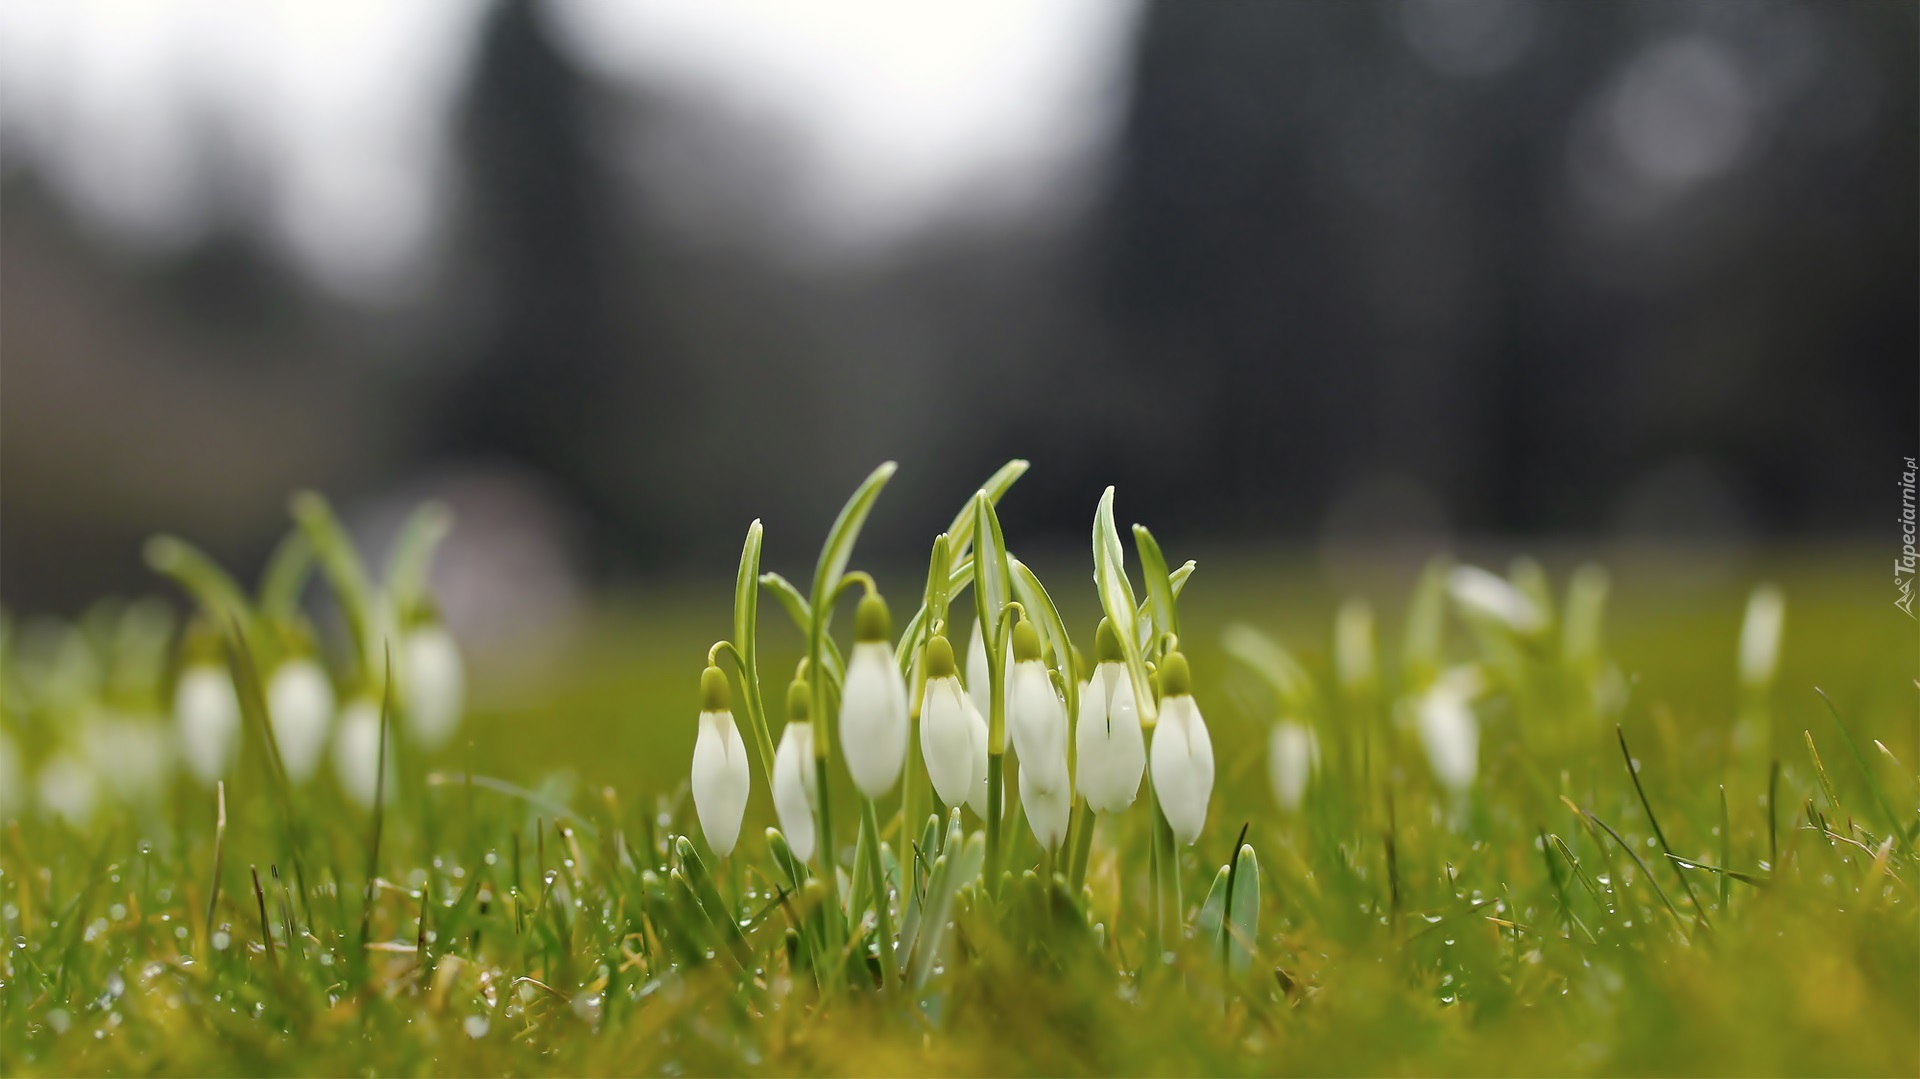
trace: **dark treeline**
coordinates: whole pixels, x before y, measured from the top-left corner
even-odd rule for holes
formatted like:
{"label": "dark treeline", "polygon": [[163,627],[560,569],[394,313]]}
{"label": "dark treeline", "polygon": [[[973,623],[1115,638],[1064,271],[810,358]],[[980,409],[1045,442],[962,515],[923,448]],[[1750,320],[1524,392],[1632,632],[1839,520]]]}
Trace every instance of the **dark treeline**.
{"label": "dark treeline", "polygon": [[456,163],[435,270],[412,295],[372,307],[322,295],[269,253],[240,215],[178,253],[129,257],[79,223],[10,144],[0,244],[5,376],[0,586],[10,606],[65,606],[103,589],[142,587],[137,541],[160,527],[196,536],[236,564],[254,564],[281,526],[287,489],[318,485],[352,508],[495,475],[537,492],[594,572],[724,571],[746,518],[762,515],[798,559],[870,464],[894,456],[909,469],[873,542],[925,532],[1001,459],[1025,454],[1038,466],[1006,512],[1024,534],[1081,543],[1097,491],[1111,481],[1170,537],[1310,540],[1333,519],[1364,531],[1446,525],[1463,533],[1648,533],[1698,539],[1875,534],[1890,521],[1892,475],[1916,442],[1920,308],[1915,8],[1908,3],[1154,4],[1141,15],[1119,129],[1091,183],[1049,217],[983,222],[962,209],[887,252],[856,260],[809,259],[771,219],[789,159],[779,137],[713,103],[686,100],[640,78],[610,84],[573,60],[536,5],[503,2],[485,14],[451,139]]}

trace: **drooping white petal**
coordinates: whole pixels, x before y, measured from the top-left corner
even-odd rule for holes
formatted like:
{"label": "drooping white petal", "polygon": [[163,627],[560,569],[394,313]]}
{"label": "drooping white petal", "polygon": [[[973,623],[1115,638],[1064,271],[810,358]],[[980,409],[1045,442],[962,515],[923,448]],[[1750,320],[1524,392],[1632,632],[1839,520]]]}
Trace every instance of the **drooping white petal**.
{"label": "drooping white petal", "polygon": [[1202,714],[1191,696],[1183,694],[1163,699],[1150,750],[1155,793],[1174,835],[1183,843],[1194,844],[1204,827],[1214,776],[1214,761],[1210,738]]}
{"label": "drooping white petal", "polygon": [[1761,689],[1771,684],[1776,669],[1784,620],[1784,598],[1780,588],[1771,584],[1762,584],[1754,589],[1749,598],[1739,639],[1739,673],[1742,686],[1749,689]]}
{"label": "drooping white petal", "polygon": [[1470,706],[1468,696],[1442,682],[1423,696],[1417,707],[1418,732],[1434,775],[1443,786],[1456,793],[1463,793],[1471,787],[1476,776],[1479,733],[1477,720]]}
{"label": "drooping white petal", "polygon": [[801,721],[787,723],[775,755],[772,793],[782,832],[794,857],[805,863],[813,857],[815,844],[814,812],[817,806],[817,783],[813,744],[813,730],[810,722]]}
{"label": "drooping white petal", "polygon": [[[976,619],[967,655],[965,683],[969,697],[983,718],[989,717],[991,713],[990,677],[984,640],[980,624]],[[1002,665],[1003,677],[1007,678],[1003,695],[1011,701],[1011,676],[1014,666],[1010,634]]]}
{"label": "drooping white petal", "polygon": [[[381,725],[381,704],[373,699],[359,698],[349,703],[341,712],[334,742],[333,765],[336,779],[344,793],[355,803],[370,808],[380,785]],[[388,756],[385,786],[389,795],[394,789],[394,761]]]}
{"label": "drooping white petal", "polygon": [[971,743],[973,766],[967,803],[982,820],[986,819],[989,806],[988,776],[990,731],[988,722],[969,698],[967,705],[967,717],[973,731]]}
{"label": "drooping white petal", "polygon": [[1509,581],[1481,568],[1463,565],[1454,567],[1448,572],[1447,584],[1449,592],[1463,611],[1498,622],[1523,635],[1531,635],[1545,628],[1545,617],[1533,601]]}
{"label": "drooping white petal", "polygon": [[302,782],[311,777],[319,764],[336,708],[336,700],[332,684],[323,668],[314,659],[302,657],[286,661],[276,670],[267,688],[271,727],[288,777],[295,782]]}
{"label": "drooping white petal", "polygon": [[969,703],[957,678],[948,676],[928,680],[922,706],[921,741],[925,763],[933,786],[944,804],[955,807],[967,800],[975,769],[974,726],[969,714]]}
{"label": "drooping white petal", "polygon": [[1057,852],[1066,835],[1071,811],[1071,790],[1064,780],[1068,768],[1062,751],[1056,761],[1048,761],[1049,767],[1035,769],[1033,758],[1022,756],[1019,772],[1019,784],[1022,803],[1029,826],[1043,849]]}
{"label": "drooping white petal", "polygon": [[413,631],[405,637],[404,678],[402,685],[406,696],[408,727],[413,742],[431,750],[445,745],[456,732],[463,714],[465,695],[465,670],[461,652],[455,639],[440,625],[428,625]]}
{"label": "drooping white petal", "polygon": [[1320,753],[1317,737],[1311,729],[1301,723],[1288,720],[1275,725],[1269,736],[1269,777],[1276,800],[1283,810],[1290,812],[1297,810],[1303,803],[1311,778],[1320,766]]}
{"label": "drooping white petal", "polygon": [[1123,664],[1108,662],[1097,665],[1093,679],[1081,687],[1076,736],[1079,788],[1089,807],[1097,812],[1118,813],[1129,807],[1136,798],[1146,763],[1146,747],[1135,704],[1131,681]]}
{"label": "drooping white petal", "polygon": [[906,684],[891,648],[883,641],[857,642],[847,664],[840,711],[840,734],[843,754],[856,786],[870,798],[882,797],[897,783],[905,757],[909,734]]}
{"label": "drooping white petal", "polygon": [[1066,787],[1066,723],[1063,704],[1056,693],[1044,664],[1038,660],[1027,660],[1014,664],[1007,715],[1008,729],[1024,775],[1029,769],[1049,789]]}
{"label": "drooping white petal", "polygon": [[39,770],[36,785],[36,793],[40,804],[45,810],[77,827],[85,826],[91,818],[98,800],[97,782],[91,770],[74,757],[63,753],[45,762]]}
{"label": "drooping white petal", "polygon": [[176,687],[174,711],[183,756],[191,772],[202,785],[210,787],[228,772],[238,749],[241,719],[239,704],[232,680],[225,668],[211,664],[195,664],[182,671]]}
{"label": "drooping white petal", "polygon": [[697,816],[709,845],[721,858],[730,854],[737,842],[750,788],[750,773],[744,744],[731,712],[702,712],[692,760],[691,787]]}

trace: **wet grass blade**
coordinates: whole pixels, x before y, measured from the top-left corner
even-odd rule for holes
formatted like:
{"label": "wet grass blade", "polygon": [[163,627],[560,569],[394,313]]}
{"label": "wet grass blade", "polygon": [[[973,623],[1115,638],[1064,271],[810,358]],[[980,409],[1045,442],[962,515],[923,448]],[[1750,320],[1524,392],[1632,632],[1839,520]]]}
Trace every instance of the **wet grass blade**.
{"label": "wet grass blade", "polygon": [[1831,698],[1824,690],[1815,686],[1815,691],[1825,703],[1844,742],[1857,762],[1865,782],[1888,826],[1891,835],[1903,835],[1898,816],[1891,807],[1882,787],[1869,762],[1852,735]]}
{"label": "wet grass blade", "polygon": [[[1638,776],[1638,770],[1625,739],[1623,729],[1616,724],[1616,735],[1630,778],[1662,851],[1670,858],[1676,857],[1664,834]],[[1676,866],[1675,871],[1692,906],[1703,924],[1707,922],[1704,910],[1685,874]]]}

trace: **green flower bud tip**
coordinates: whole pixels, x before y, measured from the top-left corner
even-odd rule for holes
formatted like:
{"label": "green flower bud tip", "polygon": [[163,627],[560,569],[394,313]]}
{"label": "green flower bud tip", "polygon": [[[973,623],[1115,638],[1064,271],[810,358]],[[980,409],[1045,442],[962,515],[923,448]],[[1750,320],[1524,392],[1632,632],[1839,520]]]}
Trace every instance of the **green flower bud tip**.
{"label": "green flower bud tip", "polygon": [[1160,665],[1158,674],[1161,696],[1167,698],[1191,694],[1191,680],[1189,666],[1182,653],[1175,651],[1167,654]]}
{"label": "green flower bud tip", "polygon": [[701,679],[701,712],[730,712],[731,694],[729,682],[724,672],[716,666],[707,666],[703,672]]}
{"label": "green flower bud tip", "polygon": [[809,718],[811,703],[810,685],[802,678],[797,678],[790,683],[787,698],[787,705],[789,720],[797,722],[804,722]]}
{"label": "green flower bud tip", "polygon": [[1015,661],[1019,662],[1042,659],[1042,650],[1039,635],[1031,621],[1023,619],[1014,626],[1012,637],[1012,648]]}
{"label": "green flower bud tip", "polygon": [[930,679],[955,676],[957,671],[953,653],[950,643],[942,634],[931,637],[926,646],[923,659],[923,667],[926,678]]}
{"label": "green flower bud tip", "polygon": [[1124,652],[1117,632],[1109,619],[1102,618],[1096,631],[1096,663],[1124,662]]}
{"label": "green flower bud tip", "polygon": [[856,610],[855,621],[855,640],[860,643],[888,641],[891,636],[891,618],[887,603],[876,593],[869,593],[862,598]]}

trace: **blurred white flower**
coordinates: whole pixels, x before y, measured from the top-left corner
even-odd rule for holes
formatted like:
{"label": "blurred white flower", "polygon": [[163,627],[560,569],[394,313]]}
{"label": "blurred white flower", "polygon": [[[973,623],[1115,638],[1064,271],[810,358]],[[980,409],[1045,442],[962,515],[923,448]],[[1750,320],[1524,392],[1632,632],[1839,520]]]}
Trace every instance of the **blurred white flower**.
{"label": "blurred white flower", "polygon": [[211,663],[194,663],[182,670],[177,683],[174,701],[174,714],[183,756],[191,772],[202,785],[209,787],[226,774],[236,755],[240,736],[241,714],[235,689],[226,667]]}
{"label": "blurred white flower", "polygon": [[775,755],[772,794],[782,832],[794,857],[803,862],[811,860],[815,846],[814,814],[817,804],[817,779],[812,725],[804,717],[787,723]]}
{"label": "blurred white flower", "polygon": [[1162,697],[1151,746],[1152,777],[1163,813],[1177,839],[1192,845],[1203,830],[1215,772],[1210,736],[1198,706],[1191,695],[1188,665],[1180,652],[1170,652],[1159,667]]}
{"label": "blurred white flower", "polygon": [[1289,812],[1297,811],[1303,803],[1313,775],[1318,771],[1321,761],[1320,749],[1316,734],[1303,723],[1287,720],[1274,725],[1269,736],[1269,777],[1276,800],[1282,809]]}
{"label": "blurred white flower", "polygon": [[1434,775],[1442,785],[1459,795],[1470,789],[1476,777],[1479,736],[1478,720],[1471,707],[1471,701],[1482,689],[1478,673],[1472,667],[1459,667],[1448,671],[1420,698],[1416,706],[1417,729]]}
{"label": "blurred white flower", "polygon": [[96,778],[104,782],[112,795],[123,802],[136,803],[149,801],[163,794],[170,778],[174,761],[173,746],[163,723],[134,718],[102,714],[94,717],[87,723],[83,737],[84,757]]}
{"label": "blurred white flower", "polygon": [[709,846],[722,858],[730,854],[737,842],[750,789],[750,774],[746,749],[730,707],[730,692],[725,673],[710,665],[703,673],[701,687],[702,699],[691,769],[691,787],[696,813]]}
{"label": "blurred white flower", "polygon": [[418,627],[405,637],[402,684],[407,708],[408,728],[415,743],[427,749],[439,748],[447,743],[457,730],[463,713],[465,694],[465,670],[461,652],[457,643],[444,627],[436,623]]}
{"label": "blurred white flower", "polygon": [[909,737],[907,690],[903,676],[888,640],[891,626],[885,603],[876,595],[864,596],[856,612],[856,643],[847,663],[842,694],[839,728],[843,754],[856,786],[870,799],[885,795],[898,780],[905,758]]}
{"label": "blurred white flower", "polygon": [[97,783],[93,773],[85,764],[67,754],[60,754],[43,763],[38,775],[36,791],[40,805],[47,811],[76,827],[83,827],[90,821],[98,799]]}
{"label": "blurred white flower", "polygon": [[1771,685],[1776,671],[1784,620],[1784,595],[1778,587],[1770,583],[1764,583],[1754,588],[1748,601],[1739,639],[1739,674],[1742,687],[1754,691],[1763,690]]}
{"label": "blurred white flower", "polygon": [[1089,808],[1097,812],[1121,813],[1135,801],[1146,764],[1146,745],[1136,706],[1131,679],[1120,653],[1120,642],[1109,621],[1102,619],[1096,634],[1097,663],[1091,679],[1080,687],[1076,734],[1078,787]]}
{"label": "blurred white flower", "polygon": [[284,661],[274,673],[266,689],[272,731],[288,777],[297,784],[310,778],[319,765],[336,709],[336,698],[332,684],[325,670],[311,657],[301,656]]}
{"label": "blurred white flower", "polygon": [[1522,635],[1532,635],[1546,628],[1546,618],[1537,605],[1509,581],[1481,568],[1462,565],[1453,567],[1448,573],[1447,584],[1449,592],[1463,613],[1497,622]]}
{"label": "blurred white flower", "polygon": [[[363,808],[372,806],[381,784],[381,705],[378,700],[362,697],[350,702],[341,712],[333,746],[333,766],[337,782],[350,800]],[[389,757],[384,787],[390,794],[394,786],[393,761]]]}
{"label": "blurred white flower", "polygon": [[1023,756],[1019,773],[1019,786],[1026,817],[1031,829],[1042,848],[1050,853],[1058,850],[1067,833],[1071,810],[1071,789],[1064,780],[1066,762],[1062,758],[1059,776],[1051,780],[1045,775],[1036,776],[1028,764],[1028,759]]}

